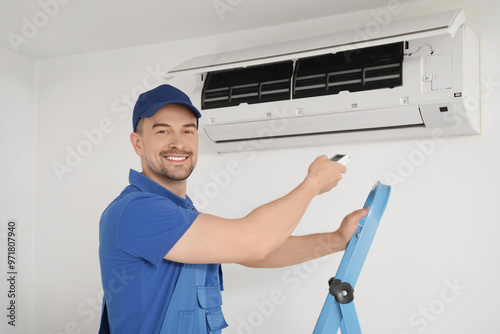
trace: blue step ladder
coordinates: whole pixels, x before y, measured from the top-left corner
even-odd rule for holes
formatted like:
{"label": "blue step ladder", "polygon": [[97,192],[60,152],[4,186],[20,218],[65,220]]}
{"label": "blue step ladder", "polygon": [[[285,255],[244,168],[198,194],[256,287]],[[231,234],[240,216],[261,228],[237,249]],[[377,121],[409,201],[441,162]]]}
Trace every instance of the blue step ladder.
{"label": "blue step ladder", "polygon": [[329,280],[329,293],[315,327],[313,334],[337,334],[340,327],[341,334],[362,334],[360,325],[354,304],[354,288],[367,255],[388,202],[390,194],[391,187],[383,184],[378,181],[371,190],[363,207],[370,207],[368,214],[360,220],[358,228],[350,240],[338,269],[336,275]]}

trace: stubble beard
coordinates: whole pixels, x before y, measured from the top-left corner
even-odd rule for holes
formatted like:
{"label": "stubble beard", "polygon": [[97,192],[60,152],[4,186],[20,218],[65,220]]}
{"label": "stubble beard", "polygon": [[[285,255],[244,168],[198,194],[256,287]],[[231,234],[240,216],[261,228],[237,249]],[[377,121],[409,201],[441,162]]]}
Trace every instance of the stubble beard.
{"label": "stubble beard", "polygon": [[[164,160],[163,156],[168,152],[161,152],[159,156],[159,160],[153,162],[145,157],[145,161],[148,169],[159,177],[174,181],[181,181],[185,180],[190,176],[193,171],[195,167],[194,163],[192,159],[192,153],[186,152],[182,152],[182,154],[189,154],[190,164],[185,168],[179,168],[173,167],[173,170],[168,168],[164,165]],[[167,153],[172,153],[171,151]]]}

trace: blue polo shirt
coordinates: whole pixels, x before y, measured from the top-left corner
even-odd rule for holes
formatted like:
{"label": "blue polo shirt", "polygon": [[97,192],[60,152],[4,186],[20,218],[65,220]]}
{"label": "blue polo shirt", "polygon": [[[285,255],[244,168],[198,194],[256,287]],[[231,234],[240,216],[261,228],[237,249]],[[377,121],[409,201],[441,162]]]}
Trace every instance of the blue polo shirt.
{"label": "blue polo shirt", "polygon": [[122,192],[106,209],[101,216],[99,238],[100,242],[99,253],[104,297],[111,333],[159,333],[176,283],[181,271],[182,264],[162,259],[189,228],[199,214],[189,198],[181,198],[137,171],[130,170],[129,180],[130,184]]}

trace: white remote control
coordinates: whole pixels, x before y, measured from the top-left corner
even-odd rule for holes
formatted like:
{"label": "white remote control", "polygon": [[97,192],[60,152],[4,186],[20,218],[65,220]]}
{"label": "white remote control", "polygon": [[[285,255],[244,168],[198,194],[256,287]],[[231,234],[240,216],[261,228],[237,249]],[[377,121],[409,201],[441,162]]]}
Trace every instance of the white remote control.
{"label": "white remote control", "polygon": [[331,158],[329,160],[337,162],[345,166],[350,160],[350,156],[349,155],[341,154],[337,154]]}

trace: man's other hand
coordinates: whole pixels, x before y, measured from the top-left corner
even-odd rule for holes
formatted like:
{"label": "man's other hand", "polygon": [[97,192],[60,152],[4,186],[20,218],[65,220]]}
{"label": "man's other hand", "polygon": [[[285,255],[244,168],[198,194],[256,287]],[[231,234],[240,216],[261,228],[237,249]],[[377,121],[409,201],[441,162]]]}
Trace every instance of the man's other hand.
{"label": "man's other hand", "polygon": [[362,209],[356,210],[345,216],[339,228],[336,232],[342,239],[345,244],[344,249],[346,248],[348,243],[358,227],[359,220],[367,215],[369,211],[369,207],[367,207]]}

